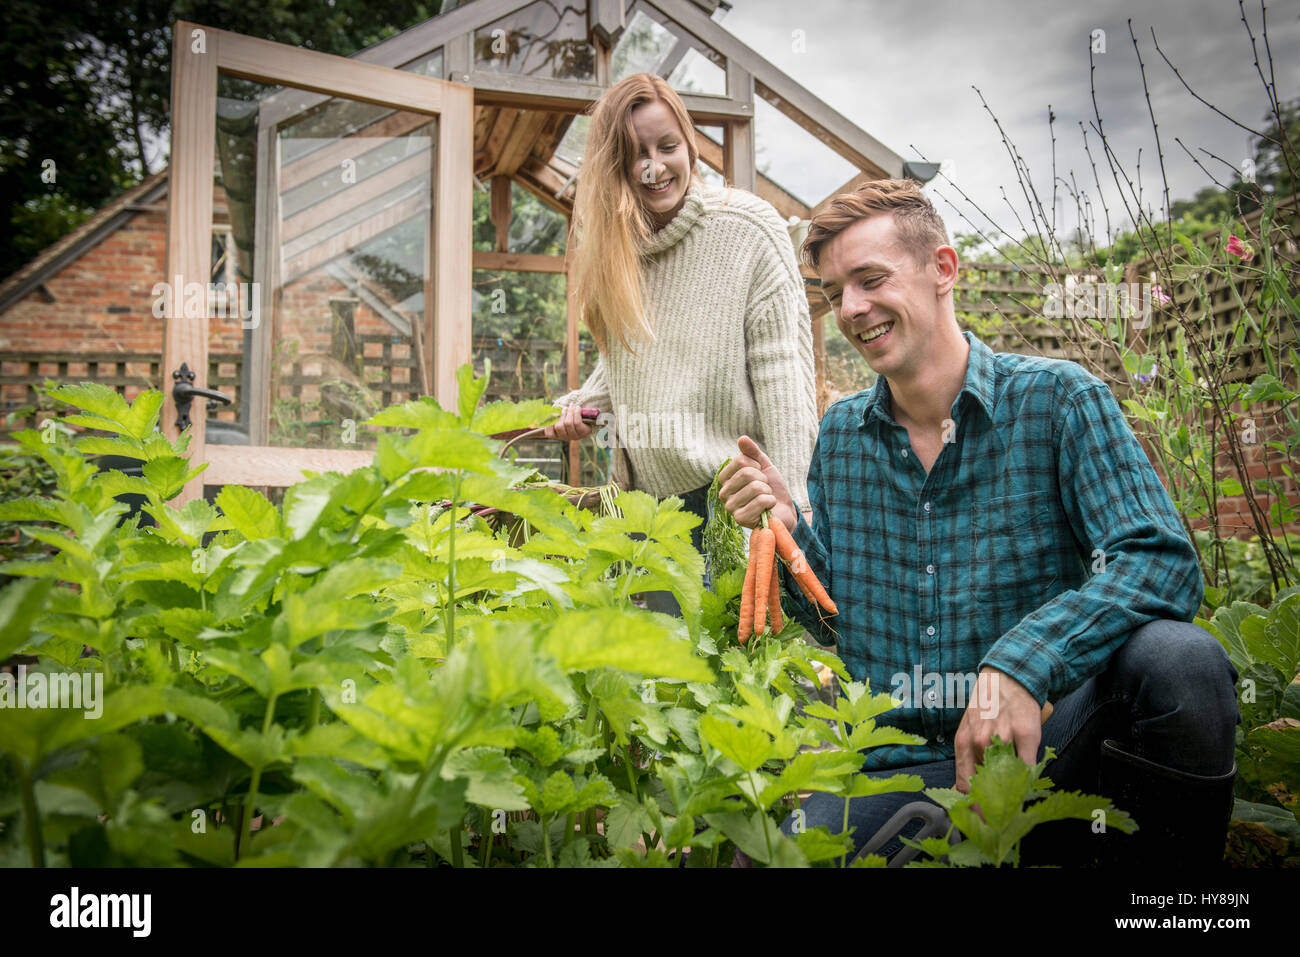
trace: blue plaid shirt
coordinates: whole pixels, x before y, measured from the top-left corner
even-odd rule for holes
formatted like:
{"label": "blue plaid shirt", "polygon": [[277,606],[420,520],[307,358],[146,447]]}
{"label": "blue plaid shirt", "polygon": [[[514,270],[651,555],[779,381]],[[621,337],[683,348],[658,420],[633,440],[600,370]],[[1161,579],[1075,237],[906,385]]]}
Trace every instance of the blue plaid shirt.
{"label": "blue plaid shirt", "polygon": [[969,332],[962,333],[971,346],[964,386],[951,408],[950,435],[928,474],[910,447],[908,431],[894,420],[888,380],[832,404],[822,421],[808,477],[813,527],[800,516],[793,536],[840,611],[823,624],[783,568],[790,609],[822,644],[834,643],[852,676],[902,701],[880,721],[924,737],[929,745],[883,747],[866,754],[866,771],[953,758],[952,741],[982,667],[991,666],[1013,677],[1040,702],[1059,699],[1099,672],[1132,631],[1156,618],[1190,621],[1199,609],[1204,588],[1195,551],[1183,531],[1178,514],[1107,386],[1074,362],[993,352]]}

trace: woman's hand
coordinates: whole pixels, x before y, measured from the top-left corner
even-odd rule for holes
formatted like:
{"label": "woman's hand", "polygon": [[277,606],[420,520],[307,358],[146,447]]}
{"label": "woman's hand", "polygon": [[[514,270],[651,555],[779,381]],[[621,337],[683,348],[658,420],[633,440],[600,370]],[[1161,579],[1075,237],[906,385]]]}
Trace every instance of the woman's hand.
{"label": "woman's hand", "polygon": [[563,407],[559,421],[547,427],[544,433],[544,437],[559,439],[565,441],[575,441],[584,439],[591,435],[593,430],[591,426],[582,419],[582,407],[575,405]]}
{"label": "woman's hand", "polygon": [[730,461],[720,474],[719,499],[739,525],[751,528],[756,527],[763,511],[772,510],[773,519],[781,521],[792,531],[797,522],[793,499],[782,476],[764,452],[746,435],[739,439],[739,454]]}

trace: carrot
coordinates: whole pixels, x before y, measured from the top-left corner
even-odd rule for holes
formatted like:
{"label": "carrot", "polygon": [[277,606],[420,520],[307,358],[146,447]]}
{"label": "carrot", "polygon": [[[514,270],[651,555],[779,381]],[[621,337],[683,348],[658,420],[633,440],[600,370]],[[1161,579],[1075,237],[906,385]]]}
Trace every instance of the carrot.
{"label": "carrot", "polygon": [[752,532],[750,545],[755,563],[755,572],[756,592],[754,597],[755,607],[754,632],[761,633],[766,625],[770,591],[774,569],[775,539],[771,528],[758,527]]}
{"label": "carrot", "polygon": [[784,625],[780,605],[780,590],[777,566],[773,563],[772,577],[769,595],[769,615],[773,634],[779,633]]}
{"label": "carrot", "polygon": [[795,542],[783,523],[779,521],[771,521],[770,526],[774,533],[776,550],[787,563],[792,573],[806,595],[811,594],[811,599],[831,614],[838,614],[837,607],[808,565],[805,555]]}
{"label": "carrot", "polygon": [[805,598],[810,604],[817,605],[817,601],[815,597],[803,581],[796,579],[796,584]]}
{"label": "carrot", "polygon": [[753,632],[754,610],[753,596],[754,590],[755,566],[754,557],[751,551],[746,569],[746,573],[741,598],[738,627],[738,640],[740,644],[744,645]]}

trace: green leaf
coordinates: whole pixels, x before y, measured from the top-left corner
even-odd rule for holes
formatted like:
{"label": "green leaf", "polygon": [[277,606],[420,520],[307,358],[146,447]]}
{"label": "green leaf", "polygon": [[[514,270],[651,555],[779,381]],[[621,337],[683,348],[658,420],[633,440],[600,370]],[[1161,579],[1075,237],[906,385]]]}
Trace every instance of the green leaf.
{"label": "green leaf", "polygon": [[605,820],[604,833],[611,847],[626,847],[635,844],[643,833],[648,834],[654,830],[654,823],[642,805],[626,792],[618,792],[618,803],[609,810]]}
{"label": "green leaf", "polygon": [[492,460],[497,452],[493,440],[463,429],[449,430],[425,429],[408,440],[404,453],[412,462],[414,467],[469,471],[492,474]]}
{"label": "green leaf", "polygon": [[1296,393],[1292,393],[1273,375],[1269,373],[1258,375],[1250,384],[1250,388],[1242,399],[1244,407],[1248,408],[1256,404],[1274,401],[1289,402],[1296,397]]}
{"label": "green leaf", "polygon": [[772,757],[774,752],[772,741],[764,731],[747,725],[739,726],[712,714],[704,714],[699,721],[700,737],[745,771],[754,771]]}
{"label": "green leaf", "polygon": [[178,538],[192,547],[199,545],[204,534],[210,530],[218,522],[218,517],[213,506],[201,497],[186,502],[184,506],[178,509],[164,503],[157,507],[145,505],[144,510],[154,518],[163,537],[170,542]]}
{"label": "green leaf", "polygon": [[863,773],[854,777],[848,789],[842,795],[849,798],[873,796],[884,793],[899,792],[918,792],[924,790],[924,782],[919,776],[906,774],[896,774],[886,778],[870,777]]}
{"label": "green leaf", "polygon": [[152,431],[164,398],[161,392],[151,389],[141,392],[131,405],[114,389],[101,383],[83,382],[79,384],[66,384],[50,390],[48,394],[54,399],[79,408],[90,414],[83,416],[66,416],[66,421],[92,428],[115,432],[143,441]]}
{"label": "green leaf", "polygon": [[203,471],[203,467],[190,470],[186,459],[172,455],[158,457],[144,463],[142,469],[144,477],[162,499],[169,500],[181,492],[188,480]]}
{"label": "green leaf", "polygon": [[377,413],[368,420],[366,424],[398,428],[427,429],[442,431],[456,428],[458,423],[455,415],[443,409],[435,399],[428,395],[415,400],[390,406]]}
{"label": "green leaf", "polygon": [[851,834],[832,834],[827,827],[818,827],[798,834],[795,839],[800,850],[810,863],[836,859],[846,854],[853,854],[854,844]]}
{"label": "green leaf", "polygon": [[264,495],[249,487],[234,485],[224,485],[216,498],[216,505],[230,522],[233,528],[248,541],[279,536],[282,532],[279,512]]}
{"label": "green leaf", "polygon": [[489,379],[487,375],[480,378],[474,376],[472,363],[465,363],[456,370],[456,377],[458,385],[458,409],[460,422],[465,425],[469,425],[472,421],[481,399],[488,386]]}
{"label": "green leaf", "polygon": [[574,611],[559,617],[546,633],[541,647],[554,657],[564,671],[571,672],[610,667],[650,677],[669,677],[692,681],[712,681],[714,676],[707,663],[696,655],[690,642],[675,636],[665,619],[641,611],[606,608],[587,611]]}
{"label": "green leaf", "polygon": [[297,483],[286,490],[282,504],[283,522],[284,528],[294,540],[305,538],[317,525],[330,502],[334,488],[341,477],[338,473],[325,473]]}
{"label": "green leaf", "polygon": [[469,427],[476,432],[488,436],[520,429],[538,428],[557,420],[560,410],[550,402],[539,398],[520,402],[500,401],[489,403],[474,411]]}
{"label": "green leaf", "polygon": [[708,824],[722,832],[753,860],[770,866],[791,867],[808,867],[808,861],[796,843],[782,834],[775,822],[763,812],[707,813],[704,817]]}
{"label": "green leaf", "polygon": [[20,579],[12,582],[0,592],[0,661],[5,660],[28,641],[32,624],[45,608],[46,600],[53,583],[47,579]]}
{"label": "green leaf", "polygon": [[510,811],[527,810],[529,805],[523,789],[515,779],[518,773],[505,753],[496,749],[482,748],[470,748],[457,753],[444,764],[442,775],[446,780],[459,776],[467,781],[466,800],[486,808]]}

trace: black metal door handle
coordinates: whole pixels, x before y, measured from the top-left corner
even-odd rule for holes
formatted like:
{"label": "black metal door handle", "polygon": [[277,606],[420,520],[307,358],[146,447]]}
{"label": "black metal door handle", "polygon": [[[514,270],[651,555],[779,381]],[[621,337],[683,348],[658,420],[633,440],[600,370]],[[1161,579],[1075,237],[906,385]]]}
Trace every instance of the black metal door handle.
{"label": "black metal door handle", "polygon": [[172,377],[174,381],[173,395],[177,408],[176,428],[183,431],[191,425],[190,410],[192,401],[197,397],[229,404],[234,400],[220,391],[194,386],[195,373],[189,368],[187,363],[183,363],[180,369],[173,372]]}

